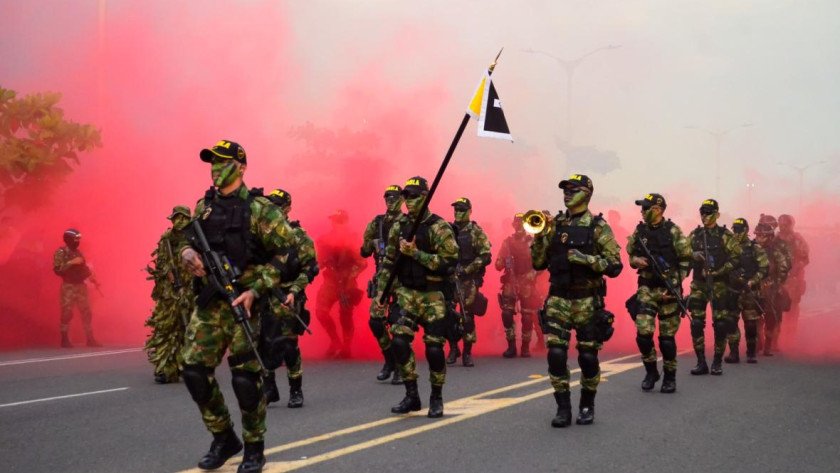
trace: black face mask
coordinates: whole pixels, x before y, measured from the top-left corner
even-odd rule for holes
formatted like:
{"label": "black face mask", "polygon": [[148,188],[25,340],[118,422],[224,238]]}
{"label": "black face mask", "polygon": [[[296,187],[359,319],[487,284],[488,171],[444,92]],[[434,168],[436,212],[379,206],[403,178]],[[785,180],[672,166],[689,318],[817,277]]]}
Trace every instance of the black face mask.
{"label": "black face mask", "polygon": [[66,241],[66,243],[69,248],[74,250],[78,248],[81,240],[75,239],[72,240]]}

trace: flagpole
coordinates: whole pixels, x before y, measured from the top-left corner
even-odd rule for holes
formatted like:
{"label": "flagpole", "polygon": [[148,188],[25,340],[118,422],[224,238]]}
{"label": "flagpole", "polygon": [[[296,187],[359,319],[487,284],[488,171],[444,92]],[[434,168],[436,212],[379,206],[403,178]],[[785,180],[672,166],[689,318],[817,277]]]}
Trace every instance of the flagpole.
{"label": "flagpole", "polygon": [[[408,241],[413,241],[418,229],[428,210],[429,206],[438,186],[471,117],[469,113],[465,113],[463,118],[448,150],[439,168],[431,186],[418,214],[414,219],[410,229]],[[396,259],[379,301],[381,304],[385,304],[388,299],[397,274],[397,270],[403,257],[402,253],[398,251]],[[492,75],[494,69],[503,50],[503,47],[488,68],[488,75]]]}

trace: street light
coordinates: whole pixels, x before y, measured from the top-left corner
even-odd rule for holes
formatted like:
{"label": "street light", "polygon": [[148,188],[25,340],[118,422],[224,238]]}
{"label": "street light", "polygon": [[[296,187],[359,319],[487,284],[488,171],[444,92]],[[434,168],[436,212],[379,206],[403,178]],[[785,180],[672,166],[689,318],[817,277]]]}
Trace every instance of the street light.
{"label": "street light", "polygon": [[747,210],[748,208],[748,213],[751,217],[753,208],[752,207],[752,192],[756,185],[755,183],[750,182],[746,184],[748,201]]}
{"label": "street light", "polygon": [[523,52],[534,54],[541,54],[555,60],[561,67],[566,74],[567,81],[566,86],[566,142],[571,144],[571,129],[572,125],[571,118],[571,108],[572,86],[573,79],[576,68],[587,58],[601,51],[617,49],[622,45],[607,45],[593,50],[574,59],[569,60],[561,58],[547,52],[539,50],[535,50],[530,48],[523,50]]}
{"label": "street light", "polygon": [[751,127],[754,125],[750,123],[746,123],[724,130],[712,130],[694,126],[685,126],[686,129],[691,129],[701,131],[707,133],[715,139],[716,148],[715,161],[716,159],[715,193],[716,198],[720,198],[720,170],[721,166],[720,159],[721,158],[720,154],[722,141],[725,136],[731,132],[737,129]]}
{"label": "street light", "polygon": [[782,165],[790,167],[797,171],[799,175],[799,212],[801,215],[803,204],[804,182],[804,174],[806,170],[812,167],[817,165],[826,163],[826,160],[820,160],[804,165],[797,166],[793,164],[781,162],[775,163],[778,165]]}

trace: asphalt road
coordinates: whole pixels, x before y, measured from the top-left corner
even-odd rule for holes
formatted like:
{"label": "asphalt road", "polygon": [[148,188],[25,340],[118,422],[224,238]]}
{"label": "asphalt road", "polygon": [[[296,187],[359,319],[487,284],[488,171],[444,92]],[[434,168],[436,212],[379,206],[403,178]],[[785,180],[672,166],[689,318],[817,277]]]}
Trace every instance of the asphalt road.
{"label": "asphalt road", "polygon": [[[542,353],[530,359],[478,358],[476,368],[452,367],[444,393],[446,414],[443,419],[427,420],[428,373],[422,361],[420,385],[425,409],[416,416],[392,416],[388,409],[402,398],[403,387],[377,383],[374,378],[379,364],[368,362],[305,362],[305,408],[286,409],[287,394],[281,380],[282,403],[268,409],[267,471],[330,471],[471,472],[546,471],[633,472],[828,472],[840,470],[840,361],[804,362],[784,357],[762,358],[757,365],[726,365],[723,377],[689,377],[693,357],[681,356],[677,394],[643,393],[638,389],[643,373],[637,354],[604,353],[602,359],[603,381],[596,401],[596,424],[554,430],[549,423],[555,409]],[[0,354],[0,472],[165,472],[192,469],[211,440],[183,384],[156,386],[140,349],[46,350]],[[218,376],[238,429],[240,421],[225,366]],[[572,400],[576,404],[580,389],[574,382]],[[236,471],[233,459],[222,471]]]}

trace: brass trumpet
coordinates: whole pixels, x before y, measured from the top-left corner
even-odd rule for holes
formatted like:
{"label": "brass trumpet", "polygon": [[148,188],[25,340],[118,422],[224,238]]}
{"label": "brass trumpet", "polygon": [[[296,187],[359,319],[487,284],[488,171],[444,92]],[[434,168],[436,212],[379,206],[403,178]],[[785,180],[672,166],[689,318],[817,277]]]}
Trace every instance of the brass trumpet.
{"label": "brass trumpet", "polygon": [[547,220],[546,216],[542,211],[536,210],[531,210],[522,215],[523,227],[526,232],[532,235],[540,235],[546,230],[547,224]]}

